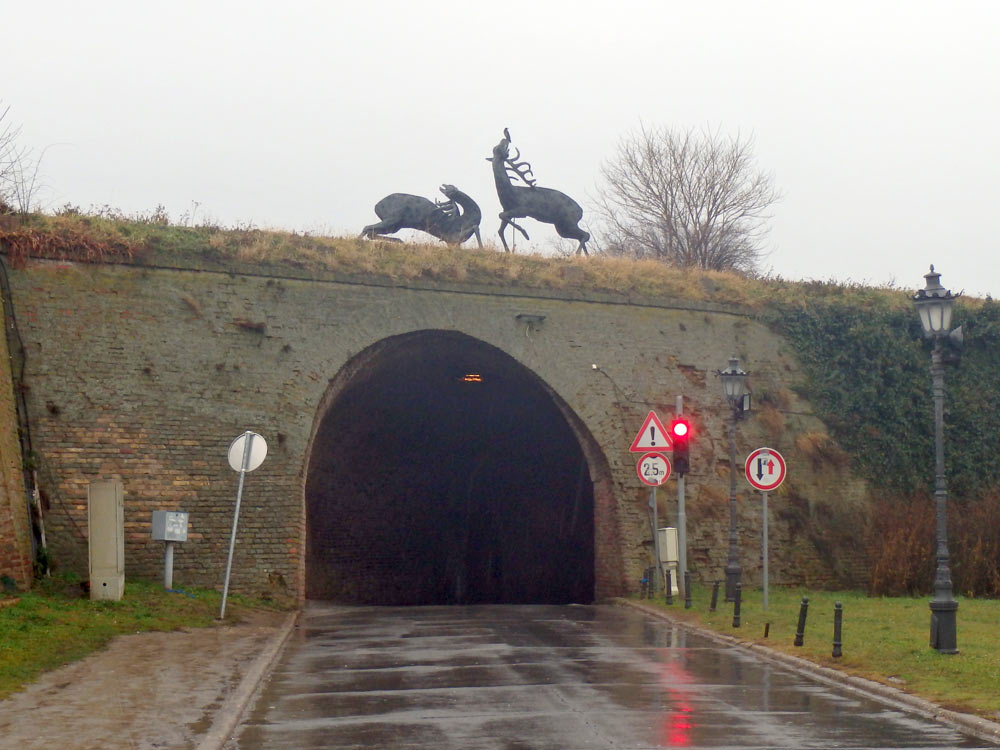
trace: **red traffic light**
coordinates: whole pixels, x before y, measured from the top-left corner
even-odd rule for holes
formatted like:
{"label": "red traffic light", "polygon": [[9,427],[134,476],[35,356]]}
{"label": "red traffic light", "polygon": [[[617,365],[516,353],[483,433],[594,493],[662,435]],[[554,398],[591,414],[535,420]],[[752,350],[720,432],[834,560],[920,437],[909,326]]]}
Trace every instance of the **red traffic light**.
{"label": "red traffic light", "polygon": [[670,435],[674,440],[687,441],[690,437],[691,425],[684,417],[677,417],[670,423],[669,428]]}

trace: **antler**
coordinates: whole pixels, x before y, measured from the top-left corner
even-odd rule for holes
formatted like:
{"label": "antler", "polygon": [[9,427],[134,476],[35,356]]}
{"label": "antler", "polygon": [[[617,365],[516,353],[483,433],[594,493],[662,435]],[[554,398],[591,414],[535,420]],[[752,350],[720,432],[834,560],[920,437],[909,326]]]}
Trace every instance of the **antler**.
{"label": "antler", "polygon": [[458,207],[454,200],[449,200],[447,201],[435,201],[435,210],[443,213],[447,216],[454,216],[458,214]]}
{"label": "antler", "polygon": [[522,162],[518,162],[520,155],[519,150],[515,147],[515,155],[506,159],[505,161],[507,165],[505,168],[509,174],[514,173],[510,176],[515,176],[520,179],[526,184],[533,187],[537,181],[532,178],[533,173],[530,163],[526,161]]}

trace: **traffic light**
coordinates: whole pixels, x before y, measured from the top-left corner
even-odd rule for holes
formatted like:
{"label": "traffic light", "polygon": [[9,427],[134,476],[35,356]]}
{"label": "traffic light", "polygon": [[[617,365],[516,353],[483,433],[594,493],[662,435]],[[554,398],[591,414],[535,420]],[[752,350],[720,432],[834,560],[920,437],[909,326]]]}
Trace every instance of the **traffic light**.
{"label": "traffic light", "polygon": [[668,428],[673,445],[673,471],[681,477],[689,472],[689,448],[691,433],[691,424],[684,416],[677,416],[670,424]]}

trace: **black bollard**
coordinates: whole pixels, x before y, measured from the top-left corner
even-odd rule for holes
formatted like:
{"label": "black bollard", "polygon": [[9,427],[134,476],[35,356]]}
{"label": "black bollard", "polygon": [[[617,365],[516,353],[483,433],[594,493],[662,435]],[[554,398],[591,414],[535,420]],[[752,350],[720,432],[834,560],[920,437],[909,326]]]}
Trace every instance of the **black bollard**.
{"label": "black bollard", "polygon": [[690,576],[690,571],[684,571],[684,603],[685,609],[690,609],[692,606]]}
{"label": "black bollard", "polygon": [[802,646],[804,642],[804,631],[806,622],[808,607],[808,597],[803,597],[801,602],[799,615],[797,629],[794,641],[794,645],[798,647]]}
{"label": "black bollard", "polygon": [[766,639],[770,637],[769,636],[770,622],[766,622],[765,625],[763,637]]}
{"label": "black bollard", "polygon": [[669,606],[673,604],[673,597],[672,590],[673,586],[672,575],[672,571],[668,569],[666,572],[666,602]]}
{"label": "black bollard", "polygon": [[741,586],[740,582],[736,582],[734,590],[734,605],[732,626],[737,629],[741,624]]}
{"label": "black bollard", "polygon": [[832,657],[837,658],[842,657],[842,619],[843,611],[841,602],[836,602],[834,613],[834,631]]}
{"label": "black bollard", "polygon": [[717,604],[720,584],[720,582],[715,580],[714,584],[711,599],[710,608],[710,612],[715,612],[717,608]]}

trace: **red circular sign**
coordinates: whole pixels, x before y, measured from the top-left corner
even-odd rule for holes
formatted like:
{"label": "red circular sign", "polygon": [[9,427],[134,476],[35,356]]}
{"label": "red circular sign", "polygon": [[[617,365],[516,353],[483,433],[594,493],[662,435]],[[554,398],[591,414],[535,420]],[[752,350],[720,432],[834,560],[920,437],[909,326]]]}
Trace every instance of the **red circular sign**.
{"label": "red circular sign", "polygon": [[650,486],[658,486],[664,484],[670,476],[671,468],[670,464],[666,456],[660,453],[654,452],[643,454],[638,462],[636,467],[637,473],[641,481]]}
{"label": "red circular sign", "polygon": [[786,474],[786,465],[782,455],[775,450],[765,447],[756,450],[749,454],[745,466],[745,474],[748,481],[753,487],[761,491],[769,491],[775,489],[784,481]]}

